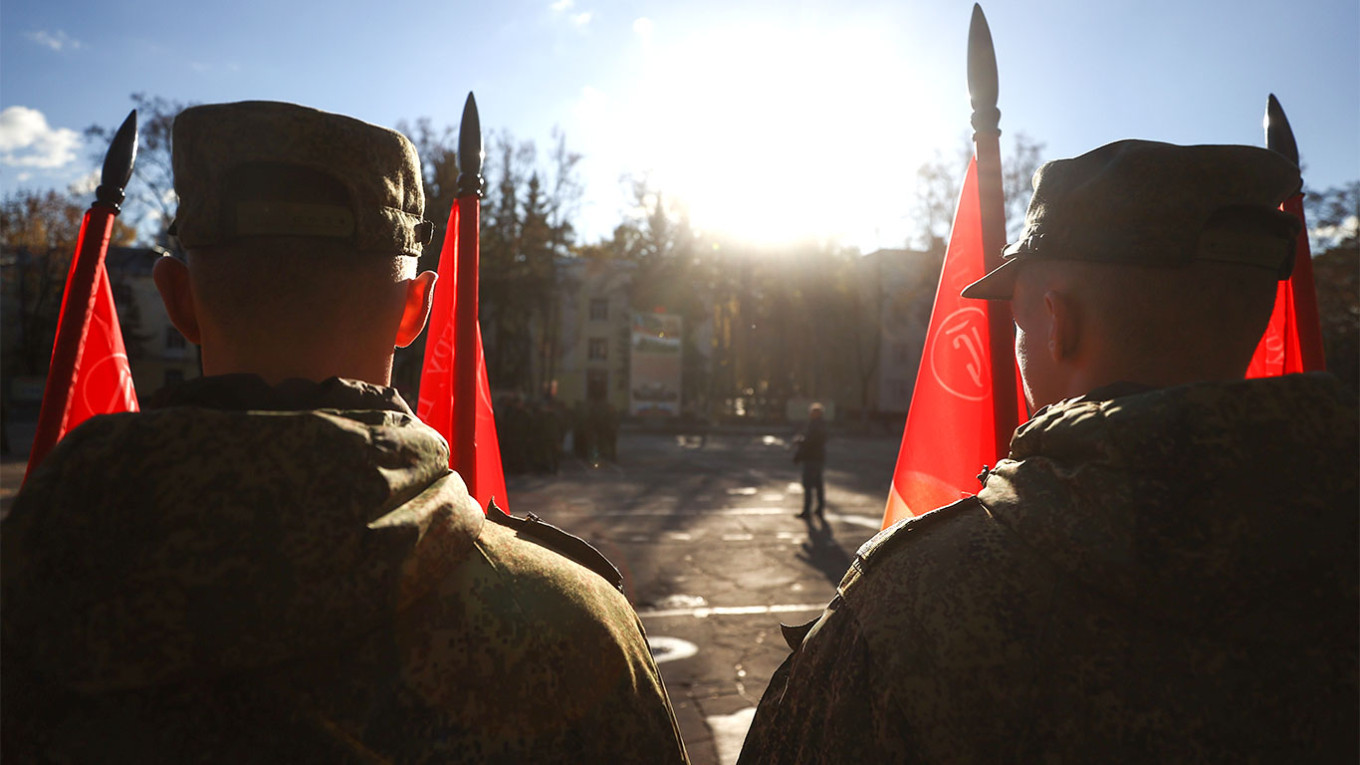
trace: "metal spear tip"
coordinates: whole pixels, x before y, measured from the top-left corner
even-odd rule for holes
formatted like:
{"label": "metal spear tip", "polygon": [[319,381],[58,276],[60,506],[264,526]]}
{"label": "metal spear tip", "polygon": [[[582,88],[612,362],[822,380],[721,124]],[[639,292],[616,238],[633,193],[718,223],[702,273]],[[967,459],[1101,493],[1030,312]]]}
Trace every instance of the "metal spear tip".
{"label": "metal spear tip", "polygon": [[479,115],[474,94],[469,92],[465,104],[460,125],[458,149],[458,158],[460,173],[458,180],[458,196],[480,195],[484,188],[484,180],[481,174],[484,157],[484,153]]}
{"label": "metal spear tip", "polygon": [[96,203],[111,207],[117,210],[124,198],[124,190],[132,176],[138,145],[138,116],[135,108],[129,114],[116,133],[106,154],[101,174],[101,184],[96,190]]}
{"label": "metal spear tip", "polygon": [[1283,109],[1274,94],[1270,94],[1264,121],[1267,148],[1281,154],[1295,164],[1299,165],[1299,154],[1296,141],[1291,127]]}
{"label": "metal spear tip", "polygon": [[996,107],[998,99],[998,79],[996,58],[990,30],[980,5],[975,3],[970,21],[967,66],[968,85],[973,113],[973,128],[979,132],[997,132],[1001,113]]}

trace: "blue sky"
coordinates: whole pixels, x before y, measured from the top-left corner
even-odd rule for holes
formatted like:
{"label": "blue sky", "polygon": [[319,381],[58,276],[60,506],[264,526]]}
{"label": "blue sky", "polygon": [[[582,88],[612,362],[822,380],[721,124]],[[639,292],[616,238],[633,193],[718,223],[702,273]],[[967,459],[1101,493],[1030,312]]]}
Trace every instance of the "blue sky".
{"label": "blue sky", "polygon": [[[569,147],[582,153],[586,192],[576,220],[587,242],[608,235],[628,204],[619,176],[648,172],[669,195],[686,200],[699,226],[771,241],[814,233],[865,248],[898,245],[918,225],[908,217],[916,167],[937,151],[953,156],[969,131],[964,54],[972,2],[957,0],[802,2],[695,0],[681,3],[550,0],[491,2],[258,2],[7,0],[0,9],[0,191],[65,186],[88,177],[94,165],[79,133],[92,122],[115,126],[127,112],[133,91],[196,102],[271,99],[293,101],[387,125],[428,115],[437,124],[456,125],[466,92],[475,90],[484,127],[535,140],[544,154],[554,125],[565,131]],[[1003,133],[1022,131],[1045,144],[1044,158],[1071,156],[1120,138],[1137,137],[1183,143],[1262,143],[1261,118],[1268,92],[1279,96],[1297,135],[1310,188],[1324,188],[1360,177],[1360,4],[1353,0],[1242,0],[1099,2],[1084,0],[983,3],[998,52]]]}

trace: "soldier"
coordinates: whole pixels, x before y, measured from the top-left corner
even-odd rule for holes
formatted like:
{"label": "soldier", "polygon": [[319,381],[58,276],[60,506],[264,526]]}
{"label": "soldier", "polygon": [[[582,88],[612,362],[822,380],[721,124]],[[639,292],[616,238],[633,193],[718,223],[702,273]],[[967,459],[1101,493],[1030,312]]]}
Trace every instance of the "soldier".
{"label": "soldier", "polygon": [[[823,404],[814,403],[809,406],[809,419],[804,431],[796,437],[797,445],[793,461],[802,465],[801,480],[803,488],[803,509],[796,517],[809,520],[813,511],[819,519],[823,518],[825,502],[824,473],[826,442],[828,437]],[[813,506],[813,498],[814,492],[816,497],[815,512]]]}
{"label": "soldier", "polygon": [[776,673],[758,709],[741,762],[974,762],[1357,761],[1357,701],[1357,414],[1354,401],[1331,376],[1315,374],[1246,381],[1242,378],[1268,320],[1277,284],[1291,265],[1298,221],[1276,207],[1300,187],[1298,170],[1286,158],[1259,148],[1122,141],[1039,169],[1022,239],[1007,248],[1005,264],[965,290],[964,296],[1010,301],[1017,328],[1016,350],[1033,418],[1015,432],[1008,458],[987,475],[981,494],[887,529],[862,547],[821,619],[787,634],[794,653]]}
{"label": "soldier", "polygon": [[287,103],[246,102],[185,109],[173,126],[173,167],[180,204],[174,225],[188,260],[162,259],[153,272],[171,319],[201,349],[205,377],[162,392],[158,405],[143,413],[96,417],[66,437],[23,488],[3,529],[3,754],[6,762],[685,762],[675,719],[636,615],[621,592],[617,571],[583,542],[535,521],[482,512],[448,464],[448,445],[422,423],[389,384],[394,345],[410,344],[426,323],[435,274],[416,274],[417,255],[430,239],[415,148],[398,132]]}

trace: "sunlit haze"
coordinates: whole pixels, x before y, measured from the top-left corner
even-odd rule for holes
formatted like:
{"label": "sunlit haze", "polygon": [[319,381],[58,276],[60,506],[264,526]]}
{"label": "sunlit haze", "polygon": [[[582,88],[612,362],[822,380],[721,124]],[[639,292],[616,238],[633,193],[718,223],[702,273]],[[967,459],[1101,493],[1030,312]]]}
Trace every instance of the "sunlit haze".
{"label": "sunlit haze", "polygon": [[[864,21],[815,29],[791,25],[749,23],[696,31],[680,39],[646,40],[628,91],[613,99],[593,90],[583,102],[581,120],[607,139],[613,162],[649,176],[653,184],[687,208],[695,225],[702,230],[770,243],[809,237],[835,236],[854,241],[873,240],[876,228],[900,228],[912,191],[911,178],[884,168],[913,168],[928,158],[932,147],[957,132],[928,115],[911,116],[908,105],[921,101],[913,82],[894,82],[882,74],[902,67],[892,40]],[[867,147],[872,147],[873,161],[864,161]]]}

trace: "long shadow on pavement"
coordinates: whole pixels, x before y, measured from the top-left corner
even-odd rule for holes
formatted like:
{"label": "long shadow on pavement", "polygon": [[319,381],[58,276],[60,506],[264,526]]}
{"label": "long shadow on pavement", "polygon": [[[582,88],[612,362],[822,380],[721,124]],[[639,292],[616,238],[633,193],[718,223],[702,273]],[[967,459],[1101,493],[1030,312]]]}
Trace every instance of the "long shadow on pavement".
{"label": "long shadow on pavement", "polygon": [[851,555],[846,552],[835,539],[833,531],[825,519],[817,516],[810,516],[804,520],[807,527],[808,539],[801,547],[796,557],[818,570],[834,585],[839,584],[851,563]]}

